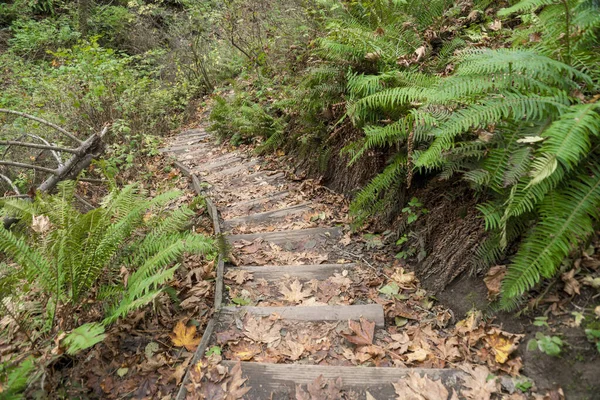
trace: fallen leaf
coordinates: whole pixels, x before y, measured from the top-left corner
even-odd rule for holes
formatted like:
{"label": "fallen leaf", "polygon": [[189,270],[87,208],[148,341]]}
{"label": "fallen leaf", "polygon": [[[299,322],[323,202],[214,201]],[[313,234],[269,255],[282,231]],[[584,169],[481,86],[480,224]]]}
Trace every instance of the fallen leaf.
{"label": "fallen leaf", "polygon": [[225,400],[234,400],[241,399],[252,387],[244,387],[244,385],[247,380],[246,378],[242,378],[241,363],[242,362],[238,362],[230,371],[230,380],[226,394]]}
{"label": "fallen leaf", "polygon": [[183,320],[178,322],[170,336],[174,345],[178,347],[185,347],[189,351],[195,351],[201,339],[200,337],[196,337],[196,327],[194,326],[187,327]]}
{"label": "fallen leaf", "polygon": [[563,274],[562,273],[561,278],[565,284],[564,289],[563,289],[567,294],[571,295],[580,294],[580,285],[578,281],[574,277],[577,270],[573,269]]}
{"label": "fallen leaf", "polygon": [[600,287],[600,277],[585,276],[582,282],[583,282],[584,285],[590,286],[596,289],[599,289]]}
{"label": "fallen leaf", "polygon": [[494,332],[486,337],[485,340],[490,346],[493,350],[495,357],[496,362],[502,364],[506,362],[510,354],[517,349],[518,345],[518,337],[507,338],[502,332],[498,330],[494,330]]}
{"label": "fallen leaf", "polygon": [[261,319],[255,319],[250,316],[244,325],[245,333],[244,331],[245,336],[254,341],[268,344],[274,344],[282,339],[280,332],[281,326],[278,324],[268,320],[267,318]]}
{"label": "fallen leaf", "polygon": [[447,399],[449,394],[448,391],[441,382],[441,380],[434,381],[426,376],[421,377],[418,373],[413,372],[409,372],[406,377],[393,384],[397,396],[396,400],[434,400]]}
{"label": "fallen leaf", "polygon": [[229,279],[235,282],[236,284],[241,285],[247,281],[253,280],[253,274],[250,272],[245,270],[239,269],[231,269],[227,271],[227,273],[223,276],[227,279]]}
{"label": "fallen leaf", "polygon": [[341,333],[344,338],[350,342],[359,345],[369,345],[373,343],[375,323],[367,320],[361,317],[359,322],[350,320],[348,322],[349,329],[351,330],[351,333]]}
{"label": "fallen leaf", "polygon": [[304,346],[296,341],[290,340],[286,340],[285,345],[287,346],[280,352],[289,358],[290,360],[295,361],[301,358],[305,350]]}
{"label": "fallen leaf", "polygon": [[488,299],[493,300],[499,295],[502,281],[506,273],[506,265],[496,265],[490,269],[484,278],[484,282],[488,290]]}
{"label": "fallen leaf", "polygon": [[284,295],[285,300],[295,303],[299,303],[311,296],[312,292],[309,288],[303,290],[303,286],[298,279],[291,283],[289,288],[283,283],[281,287],[280,293]]}
{"label": "fallen leaf", "polygon": [[420,348],[412,352],[407,354],[406,363],[419,362],[425,361],[430,353],[428,351],[422,348]]}
{"label": "fallen leaf", "polygon": [[38,233],[43,234],[50,230],[51,228],[51,223],[49,217],[48,217],[44,215],[37,216],[33,215],[31,227],[34,232]]}
{"label": "fallen leaf", "polygon": [[500,391],[500,386],[495,377],[492,375],[492,379],[488,379],[490,376],[490,372],[487,367],[480,365],[475,366],[465,365],[460,365],[459,368],[468,374],[461,378],[464,382],[465,389],[461,390],[461,394],[466,398],[470,400],[490,400],[492,394]]}
{"label": "fallen leaf", "polygon": [[415,272],[407,272],[401,267],[396,269],[394,273],[391,277],[401,288],[408,289],[413,287],[415,285],[411,285],[416,282]]}
{"label": "fallen leaf", "polygon": [[492,31],[499,31],[501,28],[502,30],[502,22],[499,20],[493,20],[495,21],[491,23],[489,27]]}
{"label": "fallen leaf", "polygon": [[335,380],[331,379],[326,379],[321,375],[307,385],[306,390],[300,385],[296,385],[296,400],[335,400],[343,398],[343,393],[341,388],[342,384],[341,376]]}
{"label": "fallen leaf", "polygon": [[415,61],[417,62],[421,60],[425,55],[426,53],[426,48],[425,46],[421,46],[415,50],[414,54],[417,56]]}

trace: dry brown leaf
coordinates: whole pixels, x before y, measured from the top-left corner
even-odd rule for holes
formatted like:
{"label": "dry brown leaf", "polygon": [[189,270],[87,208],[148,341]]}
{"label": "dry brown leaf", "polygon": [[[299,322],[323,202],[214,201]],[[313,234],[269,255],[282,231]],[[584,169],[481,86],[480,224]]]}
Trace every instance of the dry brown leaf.
{"label": "dry brown leaf", "polygon": [[496,265],[490,269],[484,278],[484,282],[488,290],[488,299],[493,300],[499,295],[502,281],[506,273],[506,265]]}
{"label": "dry brown leaf", "polygon": [[43,234],[50,230],[52,225],[50,221],[49,217],[48,217],[44,215],[37,216],[33,215],[31,227],[34,232],[38,233]]}
{"label": "dry brown leaf", "polygon": [[250,272],[245,270],[239,269],[231,269],[227,271],[227,273],[223,276],[227,279],[229,279],[235,282],[236,284],[241,285],[247,281],[253,280],[253,274]]}
{"label": "dry brown leaf", "polygon": [[254,341],[272,345],[281,340],[281,336],[280,332],[281,326],[278,324],[268,320],[267,318],[262,319],[260,318],[257,319],[249,317],[245,324],[245,336]]}
{"label": "dry brown leaf", "polygon": [[291,340],[285,340],[286,347],[280,352],[284,355],[287,356],[290,360],[295,361],[301,358],[306,348],[301,344],[295,341]]}
{"label": "dry brown leaf", "polygon": [[234,360],[245,361],[249,361],[253,359],[257,354],[261,353],[262,347],[258,344],[254,342],[250,342],[246,340],[241,340],[237,343],[230,343],[228,346],[231,353],[226,353],[226,357]]}
{"label": "dry brown leaf", "polygon": [[426,360],[429,354],[430,353],[426,350],[422,348],[417,348],[414,352],[407,354],[406,363],[421,362]]}
{"label": "dry brown leaf", "polygon": [[375,322],[369,321],[361,317],[359,322],[350,320],[348,321],[348,325],[352,333],[340,333],[348,341],[357,345],[369,345],[373,343],[374,331],[375,326]]}
{"label": "dry brown leaf", "polygon": [[499,31],[501,28],[502,30],[502,22],[499,20],[493,20],[495,21],[491,23],[489,27],[492,31]]}
{"label": "dry brown leaf", "polygon": [[247,380],[246,378],[242,378],[241,362],[239,362],[230,370],[230,380],[228,384],[228,388],[226,393],[225,400],[237,400],[242,398],[252,387],[244,387],[244,385]]}
{"label": "dry brown leaf", "polygon": [[563,289],[567,294],[571,295],[580,294],[580,285],[578,281],[574,277],[577,270],[573,269],[563,274],[562,273],[561,278],[565,284],[564,289]]}
{"label": "dry brown leaf", "polygon": [[312,292],[309,288],[303,290],[303,286],[298,279],[291,283],[289,288],[283,283],[281,287],[280,293],[284,295],[285,300],[295,303],[299,303],[311,296]]}
{"label": "dry brown leaf", "polygon": [[174,345],[178,347],[185,347],[189,351],[195,351],[201,339],[200,337],[196,337],[196,327],[194,326],[187,327],[183,320],[180,320],[177,324],[173,330],[173,332],[169,334],[171,338]]}
{"label": "dry brown leaf", "polygon": [[398,267],[395,271],[391,277],[401,288],[408,289],[413,287],[416,280],[414,272],[406,272],[403,267]]}
{"label": "dry brown leaf", "polygon": [[490,373],[489,369],[486,367],[481,365],[473,366],[465,364],[459,366],[460,369],[467,373],[467,375],[461,378],[464,382],[465,389],[461,390],[461,394],[466,398],[470,400],[490,400],[493,393],[499,392],[500,386],[495,377],[488,380]]}
{"label": "dry brown leaf", "polygon": [[312,382],[308,384],[305,391],[301,385],[296,385],[296,400],[336,400],[343,398],[342,385],[342,381],[341,377],[335,380],[331,379],[324,379],[322,375],[321,375]]}
{"label": "dry brown leaf", "polygon": [[396,383],[393,383],[397,397],[395,398],[398,400],[434,400],[447,399],[449,394],[448,391],[441,382],[441,380],[433,380],[425,376],[422,377],[418,374],[410,371],[406,378],[400,380]]}
{"label": "dry brown leaf", "polygon": [[416,49],[414,53],[416,56],[416,62],[420,61],[425,55],[426,53],[426,47],[424,46],[420,46],[420,47]]}

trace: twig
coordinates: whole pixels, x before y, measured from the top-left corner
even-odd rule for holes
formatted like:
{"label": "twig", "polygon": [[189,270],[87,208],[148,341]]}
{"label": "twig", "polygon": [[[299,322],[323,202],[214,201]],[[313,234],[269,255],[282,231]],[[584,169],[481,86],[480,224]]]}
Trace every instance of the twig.
{"label": "twig", "polygon": [[15,141],[0,141],[0,145],[8,146],[10,145],[39,149],[52,150],[62,152],[66,152],[76,154],[78,154],[78,151],[76,149],[60,147],[59,146],[47,145]]}
{"label": "twig", "polygon": [[38,117],[18,111],[0,108],[0,112],[10,114],[21,116],[41,123],[51,127],[61,133],[80,144],[84,143],[74,135],[63,128],[53,123]]}
{"label": "twig", "polygon": [[11,187],[13,190],[17,195],[22,195],[17,187],[6,175],[0,174],[0,178],[4,179]]}
{"label": "twig", "polygon": [[0,161],[0,165],[11,166],[21,168],[38,170],[40,171],[49,173],[54,175],[58,174],[56,170],[44,167],[27,164],[10,161]]}

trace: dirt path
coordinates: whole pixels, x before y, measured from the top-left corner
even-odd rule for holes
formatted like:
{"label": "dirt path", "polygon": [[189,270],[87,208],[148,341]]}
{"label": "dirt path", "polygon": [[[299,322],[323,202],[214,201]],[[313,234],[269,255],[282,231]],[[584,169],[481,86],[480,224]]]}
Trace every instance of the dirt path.
{"label": "dirt path", "polygon": [[[477,314],[455,326],[449,327],[452,315],[449,311],[433,304],[412,273],[377,254],[377,238],[353,237],[347,229],[347,206],[341,198],[310,181],[291,181],[283,172],[264,168],[260,160],[247,152],[222,148],[202,128],[184,132],[173,140],[165,151],[173,155],[184,170],[193,173],[196,187],[201,187],[218,209],[219,222],[229,249],[223,272],[224,287],[218,300],[214,328],[201,344],[200,355],[209,354],[190,370],[190,379],[178,398],[186,398],[311,399],[368,399],[421,398],[428,399],[463,398],[472,399],[501,398],[502,387],[515,391],[510,378],[488,380],[490,371],[518,373],[518,360],[509,360],[509,347],[517,344],[519,337],[485,325]],[[517,391],[510,398],[526,398]],[[505,346],[505,353],[501,353],[499,341]]]}

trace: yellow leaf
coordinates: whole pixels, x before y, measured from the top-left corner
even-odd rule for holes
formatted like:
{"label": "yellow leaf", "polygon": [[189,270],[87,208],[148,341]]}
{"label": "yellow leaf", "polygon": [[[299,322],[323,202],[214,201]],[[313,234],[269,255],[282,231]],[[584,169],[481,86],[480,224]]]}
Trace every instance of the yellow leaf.
{"label": "yellow leaf", "polygon": [[172,334],[170,334],[172,341],[175,346],[179,347],[183,346],[189,351],[194,351],[197,347],[200,342],[201,338],[195,338],[196,334],[196,327],[194,326],[187,327],[183,321],[179,321],[175,327]]}
{"label": "yellow leaf", "polygon": [[505,338],[498,334],[495,334],[488,337],[488,342],[495,351],[495,359],[498,363],[503,364],[508,360],[508,356],[514,351],[514,344],[512,340]]}

